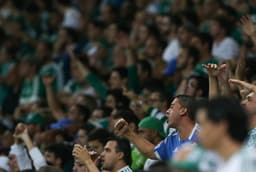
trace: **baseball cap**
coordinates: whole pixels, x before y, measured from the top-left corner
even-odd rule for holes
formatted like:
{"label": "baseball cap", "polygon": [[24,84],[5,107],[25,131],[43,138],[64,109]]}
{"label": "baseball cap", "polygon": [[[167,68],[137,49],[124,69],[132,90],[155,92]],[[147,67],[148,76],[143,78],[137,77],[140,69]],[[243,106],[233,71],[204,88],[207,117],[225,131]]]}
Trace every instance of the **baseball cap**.
{"label": "baseball cap", "polygon": [[138,126],[141,127],[151,129],[155,129],[161,136],[166,137],[166,135],[164,131],[163,124],[160,120],[154,117],[149,116],[149,117],[144,118],[139,122]]}
{"label": "baseball cap", "polygon": [[37,124],[43,126],[45,125],[45,118],[41,115],[38,113],[34,112],[30,112],[26,117],[24,121],[25,123],[30,124]]}

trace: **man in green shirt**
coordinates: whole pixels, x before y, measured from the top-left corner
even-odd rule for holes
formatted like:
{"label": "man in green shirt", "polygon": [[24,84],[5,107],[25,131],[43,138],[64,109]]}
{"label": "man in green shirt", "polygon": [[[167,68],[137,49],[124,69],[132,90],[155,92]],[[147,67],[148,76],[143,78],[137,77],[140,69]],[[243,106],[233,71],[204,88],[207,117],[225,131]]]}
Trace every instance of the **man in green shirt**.
{"label": "man in green shirt", "polygon": [[19,102],[20,105],[29,105],[38,101],[39,101],[42,96],[42,90],[43,86],[39,76],[37,74],[37,64],[35,63],[35,59],[33,59],[33,57],[26,56],[21,59],[19,68],[19,72],[24,79],[21,87],[21,92]]}

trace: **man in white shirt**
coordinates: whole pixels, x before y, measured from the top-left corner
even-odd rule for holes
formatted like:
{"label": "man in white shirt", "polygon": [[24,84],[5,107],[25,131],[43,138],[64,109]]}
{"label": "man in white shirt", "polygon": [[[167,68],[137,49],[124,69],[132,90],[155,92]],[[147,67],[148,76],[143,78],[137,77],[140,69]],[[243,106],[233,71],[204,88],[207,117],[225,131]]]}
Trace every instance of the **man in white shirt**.
{"label": "man in white shirt", "polygon": [[200,124],[199,140],[205,148],[210,149],[218,153],[224,161],[223,165],[218,168],[217,172],[254,172],[256,169],[256,155],[254,151],[243,147],[243,144],[247,137],[249,129],[248,117],[243,108],[240,104],[236,99],[221,97],[219,98],[215,98],[210,101],[206,108],[201,108],[197,113],[197,118]]}
{"label": "man in white shirt", "polygon": [[233,38],[229,37],[228,35],[230,31],[230,25],[228,21],[225,17],[221,16],[216,16],[212,21],[211,25],[211,29],[210,32],[214,40],[212,50],[212,57],[213,55],[216,59],[221,61],[233,59],[239,56],[239,47],[238,45]]}

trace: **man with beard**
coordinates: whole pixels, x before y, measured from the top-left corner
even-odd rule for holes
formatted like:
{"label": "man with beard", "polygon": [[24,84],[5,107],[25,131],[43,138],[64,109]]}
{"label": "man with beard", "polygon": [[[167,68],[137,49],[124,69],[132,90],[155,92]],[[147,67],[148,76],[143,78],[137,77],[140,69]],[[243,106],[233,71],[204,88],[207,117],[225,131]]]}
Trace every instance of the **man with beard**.
{"label": "man with beard", "polygon": [[72,167],[73,161],[71,154],[71,150],[68,145],[62,144],[63,143],[59,143],[57,144],[53,144],[46,147],[44,154],[47,164],[52,166],[60,168],[64,170],[64,172],[67,172],[72,171]]}

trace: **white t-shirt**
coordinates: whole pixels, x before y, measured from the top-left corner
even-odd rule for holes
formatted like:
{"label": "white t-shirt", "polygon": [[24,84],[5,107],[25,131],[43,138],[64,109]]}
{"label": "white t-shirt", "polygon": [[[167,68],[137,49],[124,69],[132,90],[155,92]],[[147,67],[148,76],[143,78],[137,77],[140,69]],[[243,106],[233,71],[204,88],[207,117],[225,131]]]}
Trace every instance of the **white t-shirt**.
{"label": "white t-shirt", "polygon": [[217,171],[218,172],[256,172],[256,152],[254,149],[244,148],[242,149],[236,153],[220,167]]}
{"label": "white t-shirt", "polygon": [[79,11],[74,8],[70,8],[66,10],[64,14],[64,18],[62,24],[62,26],[71,28],[75,29],[79,29],[81,25],[81,15]]}
{"label": "white t-shirt", "polygon": [[221,61],[226,60],[234,59],[234,58],[238,57],[239,53],[239,47],[238,45],[233,38],[227,37],[221,41],[221,42],[217,44],[216,42],[213,43],[212,52],[212,54],[216,59]]}
{"label": "white t-shirt", "polygon": [[169,62],[174,59],[176,59],[179,54],[180,50],[180,45],[178,39],[172,39],[164,50],[163,55],[162,57],[164,61],[168,63]]}

